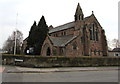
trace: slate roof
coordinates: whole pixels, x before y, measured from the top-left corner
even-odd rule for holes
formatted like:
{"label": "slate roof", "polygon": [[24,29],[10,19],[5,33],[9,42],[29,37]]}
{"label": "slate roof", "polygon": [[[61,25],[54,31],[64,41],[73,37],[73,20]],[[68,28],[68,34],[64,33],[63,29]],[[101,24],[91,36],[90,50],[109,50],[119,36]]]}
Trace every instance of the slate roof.
{"label": "slate roof", "polygon": [[49,33],[51,33],[63,30],[74,27],[75,25],[75,23],[73,22],[69,22],[71,23],[67,23],[63,25],[61,25],[59,26],[49,30]]}
{"label": "slate roof", "polygon": [[[58,26],[49,30],[49,33],[53,33],[59,31],[60,31],[71,28],[75,27],[75,22],[73,21],[74,22],[70,22],[63,25]],[[89,16],[84,18],[84,21],[88,20],[92,15]]]}
{"label": "slate roof", "polygon": [[68,35],[67,36],[55,37],[49,36],[49,37],[52,42],[54,46],[59,46],[63,47],[64,46],[77,37],[78,36]]}

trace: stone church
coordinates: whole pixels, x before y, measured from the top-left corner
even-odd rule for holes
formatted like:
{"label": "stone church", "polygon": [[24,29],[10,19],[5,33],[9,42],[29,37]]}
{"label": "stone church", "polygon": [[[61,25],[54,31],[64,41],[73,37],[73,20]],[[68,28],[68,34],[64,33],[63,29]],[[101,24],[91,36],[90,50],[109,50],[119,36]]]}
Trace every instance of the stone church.
{"label": "stone church", "polygon": [[74,17],[74,21],[55,27],[51,26],[49,28],[49,32],[44,42],[42,47],[41,54],[43,56],[70,56],[74,57],[85,56],[107,56],[108,47],[107,46],[107,42],[104,29],[102,27],[95,16],[93,12],[93,10],[91,15],[87,17],[84,17],[84,14],[81,8],[79,3],[78,3]]}

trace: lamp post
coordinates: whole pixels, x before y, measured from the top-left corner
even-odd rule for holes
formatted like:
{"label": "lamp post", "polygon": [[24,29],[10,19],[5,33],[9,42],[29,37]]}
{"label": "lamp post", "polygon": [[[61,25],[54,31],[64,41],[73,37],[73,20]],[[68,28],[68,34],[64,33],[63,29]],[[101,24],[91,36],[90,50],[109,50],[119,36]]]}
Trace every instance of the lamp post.
{"label": "lamp post", "polygon": [[16,50],[17,42],[17,22],[18,14],[17,12],[16,21],[16,26],[15,33],[15,37],[14,50],[14,56],[16,54]]}
{"label": "lamp post", "polygon": [[16,53],[16,47],[17,41],[16,43],[17,39],[16,37],[17,35],[17,31],[15,31],[15,38],[14,49],[14,56]]}

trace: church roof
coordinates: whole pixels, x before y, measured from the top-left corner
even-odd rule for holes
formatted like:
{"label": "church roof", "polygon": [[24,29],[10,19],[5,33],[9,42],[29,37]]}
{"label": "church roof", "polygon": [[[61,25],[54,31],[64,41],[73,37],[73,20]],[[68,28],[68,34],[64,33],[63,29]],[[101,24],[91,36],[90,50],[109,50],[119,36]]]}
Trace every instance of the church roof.
{"label": "church roof", "polygon": [[55,37],[49,36],[49,37],[52,42],[54,46],[59,46],[63,47],[71,41],[77,37],[78,36],[68,35],[67,36]]}
{"label": "church roof", "polygon": [[71,23],[67,23],[63,25],[61,25],[59,26],[49,30],[49,33],[51,33],[63,30],[74,27],[75,25],[75,23],[73,22],[69,22]]}
{"label": "church roof", "polygon": [[[74,22],[70,22],[56,27],[49,30],[49,33],[52,33],[60,31],[67,29],[69,29],[75,27],[75,22],[73,21]],[[93,14],[89,16],[84,18],[84,21],[86,21],[91,18]]]}

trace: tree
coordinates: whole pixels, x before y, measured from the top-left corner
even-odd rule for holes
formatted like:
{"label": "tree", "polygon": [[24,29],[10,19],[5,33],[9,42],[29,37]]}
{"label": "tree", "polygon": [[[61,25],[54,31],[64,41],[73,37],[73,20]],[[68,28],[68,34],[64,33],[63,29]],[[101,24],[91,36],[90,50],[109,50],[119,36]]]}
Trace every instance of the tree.
{"label": "tree", "polygon": [[21,49],[21,45],[23,41],[23,35],[21,31],[17,30],[16,31],[12,31],[14,32],[10,35],[12,36],[9,36],[7,40],[5,42],[3,48],[3,50],[7,51],[9,54],[13,54],[14,53],[15,41],[15,37],[16,39],[16,54],[20,54]]}
{"label": "tree", "polygon": [[7,40],[5,42],[3,48],[4,51],[7,51],[7,53],[12,54],[13,52],[14,43],[12,38],[9,36]]}
{"label": "tree", "polygon": [[111,46],[112,48],[111,41],[109,38],[107,41],[108,46],[108,50],[111,51],[112,50]]}
{"label": "tree", "polygon": [[36,53],[35,51],[36,54],[40,54],[43,43],[47,35],[48,31],[48,27],[45,20],[44,16],[42,16],[38,24],[38,28],[37,26],[38,30],[37,28],[38,31],[36,32],[38,36],[36,36],[37,38],[36,37],[37,42],[35,47],[36,51],[35,49]]}
{"label": "tree", "polygon": [[33,24],[31,27],[28,38],[27,43],[27,48],[30,49],[28,50],[33,49],[32,51],[33,52],[29,54],[31,54],[40,55],[41,49],[44,41],[47,35],[48,31],[48,27],[45,20],[44,16],[42,16],[37,26],[35,20]]}
{"label": "tree", "polygon": [[113,39],[112,42],[112,46],[115,48],[120,48],[120,41],[117,39]]}
{"label": "tree", "polygon": [[34,35],[35,37],[35,33],[37,26],[36,27],[36,22],[35,20],[32,26],[31,25],[31,30],[30,30],[27,42],[29,46],[31,46],[35,44],[35,39]]}

